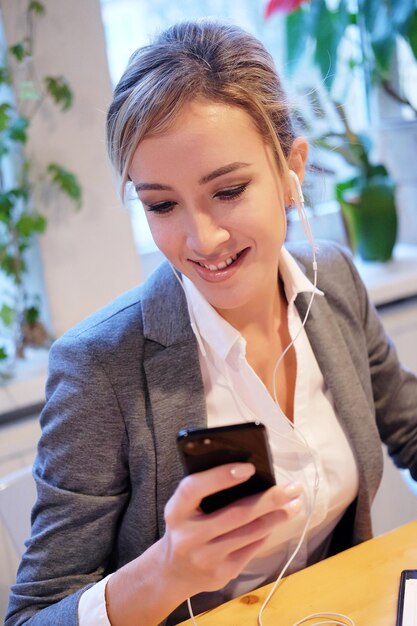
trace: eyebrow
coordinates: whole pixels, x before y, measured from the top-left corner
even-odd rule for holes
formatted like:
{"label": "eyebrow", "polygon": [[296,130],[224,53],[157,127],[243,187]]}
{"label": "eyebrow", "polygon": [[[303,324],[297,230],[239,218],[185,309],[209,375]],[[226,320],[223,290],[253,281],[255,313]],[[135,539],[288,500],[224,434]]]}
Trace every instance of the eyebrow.
{"label": "eyebrow", "polygon": [[[201,185],[210,182],[215,179],[219,177],[242,168],[249,166],[251,164],[244,162],[233,162],[217,169],[199,179],[198,183]],[[137,192],[151,190],[156,190],[169,191],[173,189],[170,186],[157,183],[139,183],[135,185],[135,189]]]}
{"label": "eyebrow", "polygon": [[243,162],[234,162],[221,167],[215,170],[207,175],[202,177],[199,181],[199,184],[204,184],[209,182],[221,176],[239,169],[247,167],[251,164]]}
{"label": "eyebrow", "polygon": [[135,189],[137,192],[147,190],[172,190],[172,187],[169,186],[156,183],[139,183],[135,185]]}

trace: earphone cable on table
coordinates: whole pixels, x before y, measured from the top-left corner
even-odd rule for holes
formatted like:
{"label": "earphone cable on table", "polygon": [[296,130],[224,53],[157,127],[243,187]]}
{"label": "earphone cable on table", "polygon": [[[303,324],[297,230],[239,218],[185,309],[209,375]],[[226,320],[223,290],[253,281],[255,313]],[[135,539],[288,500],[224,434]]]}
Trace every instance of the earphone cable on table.
{"label": "earphone cable on table", "polygon": [[[321,626],[325,624],[330,624],[333,626],[355,626],[354,621],[349,617],[343,614],[332,612],[325,612],[321,613],[315,613],[305,617],[291,626],[301,626],[305,624],[313,619],[320,618],[325,618],[326,621],[315,622],[309,626]],[[339,618],[345,621],[339,621],[338,618]],[[328,618],[332,618],[330,622]]]}

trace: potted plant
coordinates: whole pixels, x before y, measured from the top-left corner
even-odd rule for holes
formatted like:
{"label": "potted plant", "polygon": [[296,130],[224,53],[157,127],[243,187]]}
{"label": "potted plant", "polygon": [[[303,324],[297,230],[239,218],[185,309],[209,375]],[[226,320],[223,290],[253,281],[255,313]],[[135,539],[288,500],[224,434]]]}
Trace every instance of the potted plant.
{"label": "potted plant", "polygon": [[[378,3],[371,0],[358,0],[354,3],[343,0],[331,3],[324,0],[271,0],[267,4],[265,13],[267,17],[278,11],[285,13],[287,48],[287,65],[290,75],[307,53],[319,71],[322,83],[326,87],[331,103],[333,99],[334,83],[342,62],[347,76],[350,69],[362,72],[369,118],[373,100],[371,96],[373,88],[376,84],[394,100],[406,105],[413,114],[417,113],[411,102],[397,91],[395,84],[390,79],[397,43],[400,39],[407,44],[413,55],[417,59],[417,0]],[[354,175],[336,184],[335,194],[340,204],[351,248],[365,259],[388,260],[391,256],[397,232],[397,217],[395,203],[395,185],[382,163],[373,164],[370,158],[372,141],[363,133],[353,131],[341,104],[335,104],[342,130],[322,133],[316,137],[316,144],[339,154],[354,168]],[[347,40],[350,44],[346,53]]]}
{"label": "potted plant", "polygon": [[358,254],[363,260],[387,261],[391,258],[396,240],[397,232],[397,215],[394,182],[383,164],[373,164],[370,159],[372,144],[367,134],[353,132],[348,122],[343,106],[335,103],[335,108],[340,120],[342,130],[326,132],[315,138],[314,143],[319,147],[341,156],[354,172],[351,176],[337,182],[335,186],[335,195],[340,205],[348,240],[353,252]]}
{"label": "potted plant", "polygon": [[0,279],[6,287],[1,290],[0,301],[0,339],[0,363],[11,362],[15,356],[22,358],[26,345],[45,345],[49,339],[48,334],[41,321],[42,302],[40,296],[30,296],[27,286],[28,262],[28,253],[38,235],[44,232],[47,226],[47,217],[34,202],[34,193],[37,188],[47,186],[65,194],[79,207],[81,202],[81,190],[75,175],[57,163],[49,163],[44,171],[39,171],[34,155],[28,155],[27,146],[31,122],[49,99],[63,111],[67,111],[72,105],[73,95],[68,82],[61,76],[46,76],[40,79],[36,76],[34,56],[34,21],[45,14],[44,4],[36,0],[28,0],[25,13],[26,29],[20,40],[3,50],[0,65]]}
{"label": "potted plant", "polygon": [[267,19],[276,12],[283,12],[285,16],[287,50],[286,54],[288,71],[294,71],[306,53],[310,55],[318,69],[325,85],[330,91],[336,75],[342,46],[348,39],[351,45],[351,51],[348,56],[348,64],[351,69],[358,68],[362,70],[368,98],[373,84],[379,84],[387,94],[402,104],[406,104],[417,114],[411,102],[403,95],[399,93],[392,80],[392,64],[395,57],[398,40],[404,41],[417,61],[417,0],[390,0],[383,2],[372,0],[358,0],[354,3],[347,0],[339,0],[332,2],[325,0],[269,0],[265,9]]}

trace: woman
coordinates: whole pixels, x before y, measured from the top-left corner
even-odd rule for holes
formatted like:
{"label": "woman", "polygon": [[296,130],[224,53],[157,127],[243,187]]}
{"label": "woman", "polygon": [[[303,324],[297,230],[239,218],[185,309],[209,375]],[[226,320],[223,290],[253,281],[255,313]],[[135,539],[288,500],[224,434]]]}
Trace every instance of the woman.
{"label": "woman", "polygon": [[[127,293],[68,333],[52,346],[46,405],[41,417],[43,431],[34,470],[39,492],[33,515],[32,536],[13,588],[6,625],[109,624],[116,626],[174,624],[187,617],[185,599],[189,598],[197,612],[274,579],[287,563],[304,530],[307,537],[290,564],[293,571],[371,537],[370,506],[382,475],[381,438],[400,467],[408,467],[417,478],[417,380],[400,366],[348,255],[335,246],[322,244],[317,254],[318,290],[312,282],[315,269],[309,245],[283,248],[286,231],[285,206],[298,202],[297,178],[302,183],[307,157],[306,140],[295,137],[282,89],[270,56],[258,41],[238,28],[204,21],[174,26],[135,54],[116,89],[108,116],[108,150],[124,186],[130,180],[143,203],[155,242],[169,260],[139,289]],[[241,422],[260,419],[269,429],[278,485],[205,516],[198,508],[202,497],[247,480],[253,472],[252,464],[230,464],[184,478],[174,439],[180,428]],[[309,318],[303,319],[314,295]]]}

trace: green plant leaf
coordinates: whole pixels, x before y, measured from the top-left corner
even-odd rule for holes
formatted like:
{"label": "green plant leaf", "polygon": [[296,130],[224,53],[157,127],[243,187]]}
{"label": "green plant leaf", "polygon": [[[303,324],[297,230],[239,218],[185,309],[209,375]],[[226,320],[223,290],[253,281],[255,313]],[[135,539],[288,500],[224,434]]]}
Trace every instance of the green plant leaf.
{"label": "green plant leaf", "polygon": [[0,84],[6,84],[10,85],[12,83],[12,79],[10,71],[8,67],[4,65],[0,66]]}
{"label": "green plant leaf", "polygon": [[309,13],[305,6],[298,9],[298,10],[288,14],[286,18],[286,57],[288,74],[291,75],[295,70],[299,62],[304,55],[308,38],[308,33]]}
{"label": "green plant leaf", "polygon": [[373,31],[377,17],[381,4],[381,0],[361,0],[358,10],[362,12],[364,19],[366,30],[371,33]]}
{"label": "green plant leaf", "polygon": [[0,194],[0,221],[7,223],[10,221],[12,212],[15,202],[13,195],[9,192],[5,192]]}
{"label": "green plant leaf", "polygon": [[5,103],[0,104],[0,132],[2,132],[7,129],[10,123],[11,117],[8,112],[12,109],[11,104],[3,102]]}
{"label": "green plant leaf", "polygon": [[26,41],[22,41],[15,44],[9,47],[9,50],[12,56],[19,62],[20,62],[27,56],[27,52]]}
{"label": "green plant leaf", "polygon": [[81,188],[79,184],[78,180],[74,174],[55,163],[49,163],[47,170],[51,176],[52,182],[58,186],[60,190],[76,202],[77,208],[80,208],[81,204],[82,196]]}
{"label": "green plant leaf", "polygon": [[33,305],[26,308],[25,308],[24,312],[24,316],[25,320],[30,326],[34,324],[39,320],[40,314],[39,308]]}
{"label": "green plant leaf", "polygon": [[408,33],[407,32],[406,39],[408,42],[416,60],[417,60],[417,7],[410,17]]}
{"label": "green plant leaf", "polygon": [[24,202],[28,199],[29,191],[26,186],[21,186],[23,187],[14,188],[6,192],[0,193],[0,221],[6,224],[10,227],[11,223],[13,223],[13,211],[19,199],[23,199]]}
{"label": "green plant leaf", "polygon": [[2,360],[6,360],[8,357],[9,356],[6,350],[3,346],[0,346],[0,361]]}
{"label": "green plant leaf", "polygon": [[0,139],[0,158],[10,153],[10,150],[8,146]]}
{"label": "green plant leaf", "polygon": [[44,232],[46,227],[47,222],[45,217],[39,214],[30,214],[24,213],[19,219],[16,224],[16,230],[20,236],[28,238],[35,234],[40,234]]}
{"label": "green plant leaf", "polygon": [[415,0],[401,0],[401,2],[397,1],[391,2],[390,7],[389,14],[391,25],[403,36],[407,31],[408,24],[416,6]]}
{"label": "green plant leaf", "polygon": [[14,280],[17,285],[21,284],[22,279],[22,275],[26,270],[26,266],[22,258],[18,258],[10,254],[5,254],[1,259],[0,267],[3,272]]}
{"label": "green plant leaf", "polygon": [[349,22],[349,16],[347,10],[345,1],[341,0],[337,11],[329,10],[325,2],[323,0],[319,6],[317,27],[315,32],[316,44],[314,59],[319,68],[327,88],[330,89],[333,83],[335,77],[337,64],[337,57],[339,46]]}
{"label": "green plant leaf", "polygon": [[379,6],[372,29],[370,32],[370,41],[375,60],[375,70],[373,78],[378,78],[378,75],[384,79],[388,79],[391,68],[391,62],[396,44],[396,31],[390,5],[386,2],[381,2]]}
{"label": "green plant leaf", "polygon": [[[372,41],[371,43],[373,52],[375,57],[376,71],[382,79],[389,79],[391,72],[391,63],[396,46],[396,38],[394,33],[391,31],[384,36]],[[374,74],[374,79],[377,78]]]}
{"label": "green plant leaf", "polygon": [[12,325],[15,318],[15,310],[7,304],[3,304],[1,308],[0,309],[0,319],[4,325],[4,326],[9,327]]}
{"label": "green plant leaf", "polygon": [[25,241],[21,240],[19,243],[18,248],[19,253],[22,254],[29,248],[29,243],[28,243]]}
{"label": "green plant leaf", "polygon": [[44,78],[46,90],[56,104],[61,107],[62,111],[68,110],[72,106],[73,100],[73,94],[69,84],[63,76],[56,77],[48,76]]}
{"label": "green plant leaf", "polygon": [[30,11],[37,14],[38,15],[44,15],[46,11],[45,12],[45,7],[43,3],[42,3],[37,0],[31,0],[28,7],[28,11]]}
{"label": "green plant leaf", "polygon": [[16,187],[9,190],[8,194],[13,198],[21,198],[25,200],[28,200],[30,194],[30,190],[28,186],[24,184],[23,183],[20,187]]}
{"label": "green plant leaf", "polygon": [[28,119],[24,117],[18,117],[11,123],[8,130],[8,134],[11,140],[25,144],[27,141],[27,135],[26,131],[28,127],[29,123]]}

